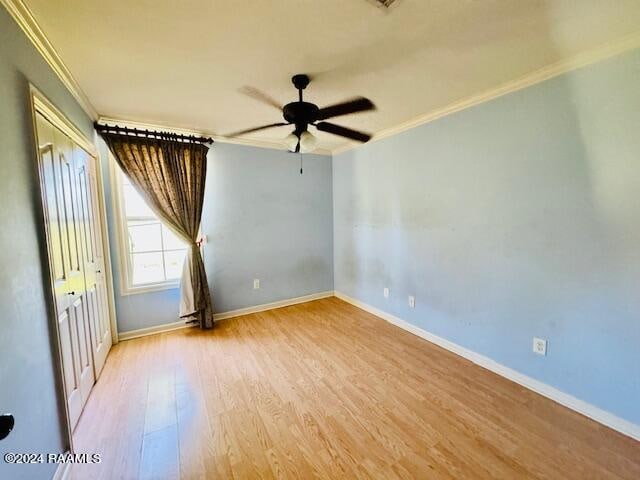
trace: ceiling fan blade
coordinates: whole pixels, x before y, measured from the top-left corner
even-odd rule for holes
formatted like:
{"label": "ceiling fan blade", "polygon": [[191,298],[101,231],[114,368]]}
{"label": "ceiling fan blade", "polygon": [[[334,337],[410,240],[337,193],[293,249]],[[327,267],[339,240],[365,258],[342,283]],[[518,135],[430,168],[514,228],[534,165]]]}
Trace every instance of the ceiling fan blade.
{"label": "ceiling fan blade", "polygon": [[283,107],[280,103],[267,94],[263,92],[256,88],[249,86],[243,86],[238,90],[239,92],[265,104],[272,106],[282,112]]}
{"label": "ceiling fan blade", "polygon": [[314,125],[318,130],[344,137],[361,142],[366,142],[371,139],[371,135],[366,133],[357,131],[331,123],[327,122],[320,122]]}
{"label": "ceiling fan blade", "polygon": [[224,136],[228,137],[235,137],[249,133],[266,129],[281,126],[285,126],[290,124],[288,123],[283,122],[279,122],[277,123],[276,123],[265,125],[258,127],[247,129],[230,133]]}
{"label": "ceiling fan blade", "polygon": [[362,97],[358,97],[351,100],[337,104],[325,107],[319,110],[317,118],[319,120],[323,120],[339,116],[366,111],[375,110],[375,106],[369,99]]}

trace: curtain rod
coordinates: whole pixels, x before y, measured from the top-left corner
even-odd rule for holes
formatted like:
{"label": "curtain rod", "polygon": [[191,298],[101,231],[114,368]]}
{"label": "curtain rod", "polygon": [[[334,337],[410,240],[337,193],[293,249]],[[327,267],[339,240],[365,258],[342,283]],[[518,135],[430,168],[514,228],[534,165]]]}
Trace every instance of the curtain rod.
{"label": "curtain rod", "polygon": [[192,135],[187,135],[169,132],[148,130],[116,125],[115,126],[99,124],[98,122],[94,122],[94,128],[100,133],[112,133],[151,138],[165,139],[168,138],[186,142],[203,143],[213,143],[213,139],[209,137],[203,137]]}

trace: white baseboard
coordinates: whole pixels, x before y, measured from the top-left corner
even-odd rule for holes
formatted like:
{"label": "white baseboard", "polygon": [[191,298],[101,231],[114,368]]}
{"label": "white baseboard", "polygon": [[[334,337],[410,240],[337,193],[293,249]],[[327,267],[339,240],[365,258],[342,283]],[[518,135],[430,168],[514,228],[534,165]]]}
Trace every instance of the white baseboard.
{"label": "white baseboard", "polygon": [[335,291],[336,297],[383,319],[411,333],[467,359],[474,363],[552,400],[564,406],[634,439],[640,441],[640,425],[635,424],[548,385],[503,365],[491,359],[413,325],[397,317],[342,293]]}
{"label": "white baseboard", "polygon": [[172,331],[195,326],[195,324],[186,324],[184,320],[174,322],[151,327],[122,332],[118,334],[118,340],[121,341],[142,337],[150,335]]}
{"label": "white baseboard", "polygon": [[287,299],[240,309],[233,310],[214,314],[214,320],[221,320],[264,311],[298,304],[320,299],[334,296],[334,291],[326,291],[294,298]]}
{"label": "white baseboard", "polygon": [[[334,291],[327,291],[317,293],[254,306],[214,314],[214,320],[216,321],[269,310],[293,305],[307,302],[318,299],[330,297],[334,295]],[[119,341],[127,340],[155,334],[167,332],[195,326],[195,324],[186,324],[184,320],[135,330],[123,332],[118,334]]]}
{"label": "white baseboard", "polygon": [[[57,468],[51,480],[68,480],[72,465],[71,463],[60,463]],[[65,454],[69,454],[68,450]]]}

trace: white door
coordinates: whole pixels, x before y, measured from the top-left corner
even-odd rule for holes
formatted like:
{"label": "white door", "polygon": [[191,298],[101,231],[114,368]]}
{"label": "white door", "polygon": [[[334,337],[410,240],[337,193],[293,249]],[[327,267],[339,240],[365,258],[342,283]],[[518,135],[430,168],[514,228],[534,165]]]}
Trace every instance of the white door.
{"label": "white door", "polygon": [[78,145],[74,147],[74,159],[77,176],[82,229],[81,242],[84,255],[84,269],[92,347],[95,377],[98,377],[103,367],[112,342],[110,326],[108,315],[107,292],[103,249],[101,233],[101,220],[98,208],[98,197],[96,167],[96,159],[90,155]]}
{"label": "white door", "polygon": [[36,123],[39,152],[39,170],[50,266],[54,289],[64,383],[71,428],[75,427],[95,381],[103,365],[111,343],[110,329],[107,312],[103,252],[96,198],[97,190],[95,171],[95,159],[38,113],[36,117]]}
{"label": "white door", "polygon": [[86,402],[95,380],[92,351],[90,337],[90,308],[85,276],[85,263],[82,245],[83,219],[80,199],[82,195],[77,180],[77,170],[74,153],[75,145],[66,135],[56,129],[54,133],[54,146],[58,147],[62,171],[62,185],[65,196],[64,200],[67,213],[67,227],[70,250],[72,283],[67,294],[71,302],[74,326],[76,330],[77,340],[77,351],[76,366],[82,402],[82,407]]}

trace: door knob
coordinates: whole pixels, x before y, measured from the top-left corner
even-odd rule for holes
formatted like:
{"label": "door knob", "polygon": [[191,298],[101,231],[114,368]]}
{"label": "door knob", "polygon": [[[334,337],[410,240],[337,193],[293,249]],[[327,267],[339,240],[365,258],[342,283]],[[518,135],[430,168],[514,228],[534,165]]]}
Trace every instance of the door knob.
{"label": "door knob", "polygon": [[73,291],[69,292],[67,294],[72,296],[75,295],[75,292]]}
{"label": "door knob", "polygon": [[0,417],[0,440],[6,438],[12,430],[15,424],[13,414],[2,414]]}

